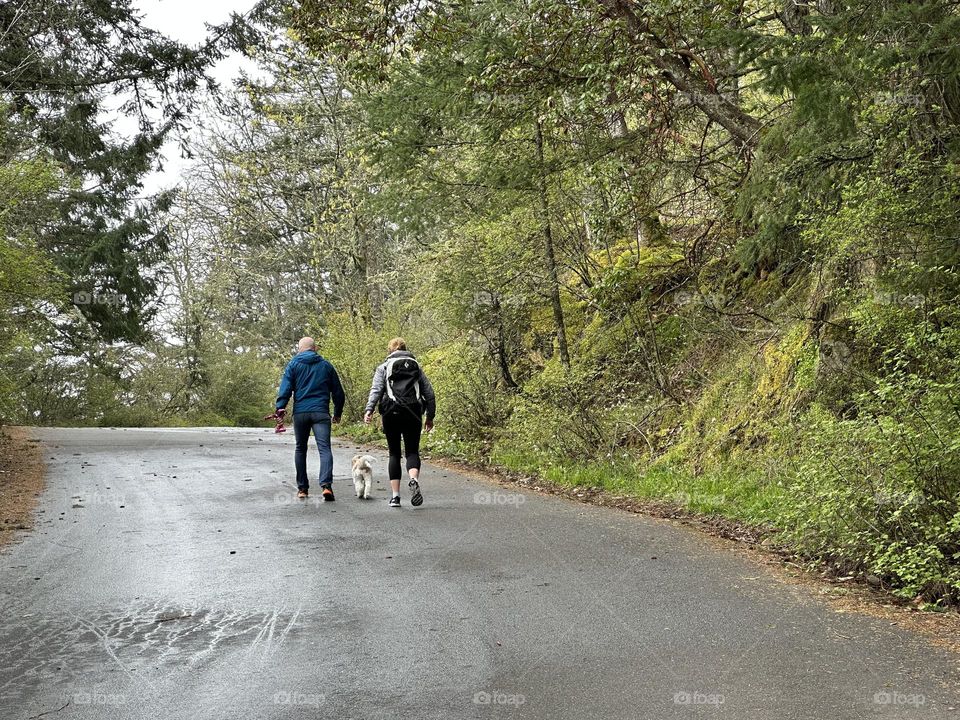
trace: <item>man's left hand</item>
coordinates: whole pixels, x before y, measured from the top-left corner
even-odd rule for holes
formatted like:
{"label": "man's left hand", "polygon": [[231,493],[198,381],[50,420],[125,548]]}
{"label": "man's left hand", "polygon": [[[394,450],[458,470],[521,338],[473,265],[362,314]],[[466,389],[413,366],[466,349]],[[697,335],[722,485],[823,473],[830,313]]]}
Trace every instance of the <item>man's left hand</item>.
{"label": "man's left hand", "polygon": [[335,424],[339,424],[341,420],[341,416],[337,416],[332,418],[332,423]]}

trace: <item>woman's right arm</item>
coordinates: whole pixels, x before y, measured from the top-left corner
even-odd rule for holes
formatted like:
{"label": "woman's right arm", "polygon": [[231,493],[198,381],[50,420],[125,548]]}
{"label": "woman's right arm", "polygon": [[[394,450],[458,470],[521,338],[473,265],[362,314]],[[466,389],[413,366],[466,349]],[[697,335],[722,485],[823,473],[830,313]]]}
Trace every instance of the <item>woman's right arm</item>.
{"label": "woman's right arm", "polygon": [[369,421],[372,416],[373,412],[380,400],[385,389],[385,365],[380,365],[376,370],[373,379],[365,411],[365,421]]}

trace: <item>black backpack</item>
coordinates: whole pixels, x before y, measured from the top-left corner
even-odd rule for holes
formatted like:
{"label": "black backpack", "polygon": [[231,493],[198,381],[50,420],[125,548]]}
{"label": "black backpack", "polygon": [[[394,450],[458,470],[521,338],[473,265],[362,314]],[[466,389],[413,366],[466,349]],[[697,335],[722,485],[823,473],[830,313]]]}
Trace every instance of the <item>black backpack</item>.
{"label": "black backpack", "polygon": [[415,358],[402,356],[389,359],[386,368],[386,381],[385,394],[382,399],[381,408],[381,414],[395,415],[404,412],[412,412],[419,416],[422,411],[422,404],[420,394],[421,369]]}

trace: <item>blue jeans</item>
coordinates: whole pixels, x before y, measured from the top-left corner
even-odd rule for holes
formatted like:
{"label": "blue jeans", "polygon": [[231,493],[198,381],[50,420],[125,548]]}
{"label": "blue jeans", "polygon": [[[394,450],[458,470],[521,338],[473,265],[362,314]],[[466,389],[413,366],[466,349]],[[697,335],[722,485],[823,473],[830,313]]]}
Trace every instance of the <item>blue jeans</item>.
{"label": "blue jeans", "polygon": [[329,413],[317,412],[306,412],[293,414],[293,423],[296,443],[295,462],[298,490],[306,491],[309,486],[306,464],[306,456],[311,429],[317,444],[320,460],[319,483],[321,487],[331,487],[333,480],[333,456],[331,448],[331,419]]}

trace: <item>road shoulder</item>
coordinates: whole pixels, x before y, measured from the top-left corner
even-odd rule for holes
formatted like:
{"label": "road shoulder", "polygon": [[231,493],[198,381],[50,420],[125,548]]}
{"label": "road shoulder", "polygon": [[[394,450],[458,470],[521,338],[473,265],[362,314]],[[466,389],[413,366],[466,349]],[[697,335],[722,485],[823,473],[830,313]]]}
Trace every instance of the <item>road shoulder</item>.
{"label": "road shoulder", "polygon": [[40,441],[33,438],[27,428],[4,426],[0,429],[0,548],[5,547],[19,538],[33,526],[35,509],[44,485],[44,465]]}

